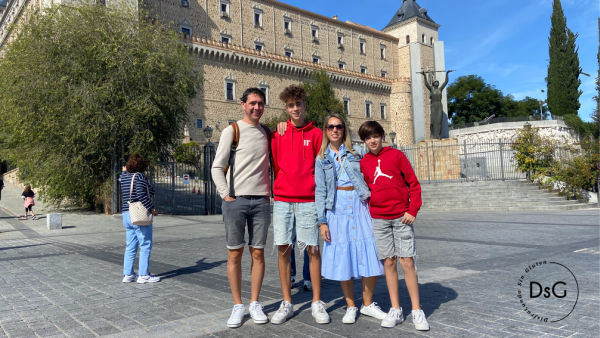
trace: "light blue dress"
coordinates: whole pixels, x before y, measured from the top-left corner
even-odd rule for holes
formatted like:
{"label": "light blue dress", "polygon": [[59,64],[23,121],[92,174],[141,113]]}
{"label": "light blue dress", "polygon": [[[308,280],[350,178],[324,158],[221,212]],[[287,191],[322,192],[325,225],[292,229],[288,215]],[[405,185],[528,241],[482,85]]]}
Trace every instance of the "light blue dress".
{"label": "light blue dress", "polygon": [[[326,216],[330,233],[331,242],[324,242],[322,253],[322,276],[330,280],[345,281],[354,278],[377,276],[383,274],[383,268],[378,258],[372,227],[372,223],[367,202],[361,201],[356,191],[337,190],[335,197],[333,209],[327,210]],[[341,163],[337,161],[338,154],[331,151],[338,186],[343,187],[352,186],[349,176],[341,168]],[[346,147],[341,147],[339,155],[343,157]]]}

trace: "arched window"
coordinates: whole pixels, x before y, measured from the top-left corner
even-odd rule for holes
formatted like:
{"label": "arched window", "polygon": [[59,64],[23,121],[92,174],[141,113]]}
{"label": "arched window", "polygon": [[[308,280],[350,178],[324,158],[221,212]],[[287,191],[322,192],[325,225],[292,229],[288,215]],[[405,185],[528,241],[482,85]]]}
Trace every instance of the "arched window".
{"label": "arched window", "polygon": [[430,37],[430,45],[433,45],[434,40],[433,37]]}
{"label": "arched window", "polygon": [[409,44],[410,42],[410,36],[408,35],[406,35],[406,43]]}
{"label": "arched window", "polygon": [[422,43],[425,43],[425,34],[422,34]]}

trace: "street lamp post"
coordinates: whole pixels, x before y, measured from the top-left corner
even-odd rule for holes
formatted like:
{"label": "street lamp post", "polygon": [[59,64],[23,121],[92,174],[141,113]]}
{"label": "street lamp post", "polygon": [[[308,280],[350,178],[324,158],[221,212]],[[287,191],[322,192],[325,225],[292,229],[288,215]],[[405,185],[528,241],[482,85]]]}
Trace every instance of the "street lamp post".
{"label": "street lamp post", "polygon": [[213,130],[209,125],[203,129],[204,136],[208,140],[204,146],[204,152],[203,156],[204,162],[204,178],[203,176],[204,185],[205,213],[208,215],[215,214],[216,210],[215,199],[216,188],[212,180],[211,173],[210,171],[213,163],[215,154],[215,150],[214,146],[211,141]]}

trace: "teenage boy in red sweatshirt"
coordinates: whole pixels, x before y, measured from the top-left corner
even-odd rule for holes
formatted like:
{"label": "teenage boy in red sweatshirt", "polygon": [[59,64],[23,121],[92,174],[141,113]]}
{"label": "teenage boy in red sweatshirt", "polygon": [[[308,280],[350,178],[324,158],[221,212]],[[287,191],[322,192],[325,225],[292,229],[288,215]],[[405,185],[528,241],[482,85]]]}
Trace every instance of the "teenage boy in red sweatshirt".
{"label": "teenage boy in red sweatshirt", "polygon": [[399,259],[404,272],[405,281],[411,301],[412,307],[411,315],[416,329],[425,331],[429,329],[429,325],[420,306],[417,272],[415,268],[414,259],[416,255],[413,223],[422,204],[420,184],[409,161],[401,151],[388,147],[383,147],[382,140],[385,134],[382,126],[375,121],[367,121],[359,127],[359,136],[366,144],[369,151],[360,162],[361,170],[371,191],[370,205],[370,212],[373,219],[373,229],[379,258],[383,261],[385,277],[392,306],[387,315],[382,321],[381,326],[386,327],[393,327],[404,320],[399,300],[397,265],[397,259]]}
{"label": "teenage boy in red sweatshirt", "polygon": [[296,85],[291,85],[284,89],[280,96],[290,117],[287,121],[287,127],[283,136],[278,132],[274,133],[272,143],[273,166],[275,177],[273,188],[274,196],[273,219],[274,241],[278,248],[278,259],[279,273],[283,296],[283,300],[278,310],[271,319],[272,324],[281,324],[293,316],[290,279],[290,255],[292,248],[294,229],[297,236],[297,244],[300,249],[307,249],[309,257],[309,267],[313,291],[312,315],[318,324],[328,323],[330,319],[325,309],[325,304],[320,300],[321,278],[321,259],[318,247],[318,239],[317,214],[315,204],[315,186],[314,177],[315,159],[320,148],[323,136],[322,131],[311,122],[305,121],[305,105],[304,101],[306,94],[303,88]]}

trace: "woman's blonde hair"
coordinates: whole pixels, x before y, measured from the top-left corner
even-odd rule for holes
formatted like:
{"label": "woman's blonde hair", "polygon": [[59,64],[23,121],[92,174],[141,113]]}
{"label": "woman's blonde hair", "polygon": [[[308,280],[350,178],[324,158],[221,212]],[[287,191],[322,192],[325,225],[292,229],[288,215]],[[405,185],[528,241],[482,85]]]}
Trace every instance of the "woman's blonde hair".
{"label": "woman's blonde hair", "polygon": [[342,138],[342,142],[345,146],[347,150],[356,156],[359,156],[354,149],[352,143],[350,134],[350,130],[347,122],[345,118],[339,114],[335,113],[330,113],[324,118],[323,132],[324,134],[322,140],[321,146],[318,154],[320,158],[324,159],[323,158],[329,144],[329,140],[327,136],[327,127],[328,123],[331,118],[336,118],[340,120],[344,124],[344,128]]}

